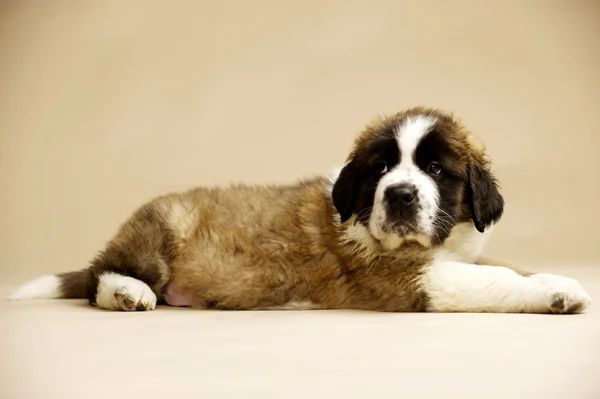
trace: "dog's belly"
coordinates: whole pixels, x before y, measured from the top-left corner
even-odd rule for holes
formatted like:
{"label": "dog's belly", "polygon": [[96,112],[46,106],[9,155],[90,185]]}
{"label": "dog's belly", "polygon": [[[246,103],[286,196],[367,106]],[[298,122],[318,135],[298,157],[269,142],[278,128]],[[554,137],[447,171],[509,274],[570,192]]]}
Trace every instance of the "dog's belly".
{"label": "dog's belly", "polygon": [[191,306],[191,300],[180,290],[173,284],[169,283],[166,288],[163,297],[165,301],[169,306],[180,307],[187,307]]}

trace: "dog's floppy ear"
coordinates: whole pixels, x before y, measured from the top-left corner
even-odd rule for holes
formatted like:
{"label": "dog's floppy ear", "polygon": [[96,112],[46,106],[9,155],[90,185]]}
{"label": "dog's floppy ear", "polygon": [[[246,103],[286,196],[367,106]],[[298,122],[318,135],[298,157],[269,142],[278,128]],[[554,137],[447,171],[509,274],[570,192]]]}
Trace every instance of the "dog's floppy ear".
{"label": "dog's floppy ear", "polygon": [[487,162],[479,157],[472,157],[468,169],[468,183],[472,216],[473,221],[477,230],[482,233],[492,224],[497,222],[502,217],[504,206],[504,200],[498,189],[497,181],[490,171]]}
{"label": "dog's floppy ear", "polygon": [[332,195],[333,203],[340,215],[341,221],[343,223],[351,217],[355,209],[357,199],[358,179],[357,167],[354,161],[350,161],[341,171],[332,189]]}

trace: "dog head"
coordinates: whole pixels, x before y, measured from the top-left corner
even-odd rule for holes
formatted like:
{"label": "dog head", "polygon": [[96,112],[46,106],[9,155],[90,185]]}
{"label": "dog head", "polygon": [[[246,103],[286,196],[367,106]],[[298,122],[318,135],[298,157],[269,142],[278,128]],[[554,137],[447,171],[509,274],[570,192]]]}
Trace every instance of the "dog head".
{"label": "dog head", "polygon": [[382,118],[368,126],[355,140],[354,147],[333,185],[332,198],[343,224],[350,219],[365,226],[371,235],[386,247],[395,248],[405,240],[415,240],[426,246],[442,244],[457,223],[472,222],[478,231],[483,232],[502,217],[504,202],[486,159],[483,143],[451,116],[437,110],[418,107],[404,111],[392,116]]}

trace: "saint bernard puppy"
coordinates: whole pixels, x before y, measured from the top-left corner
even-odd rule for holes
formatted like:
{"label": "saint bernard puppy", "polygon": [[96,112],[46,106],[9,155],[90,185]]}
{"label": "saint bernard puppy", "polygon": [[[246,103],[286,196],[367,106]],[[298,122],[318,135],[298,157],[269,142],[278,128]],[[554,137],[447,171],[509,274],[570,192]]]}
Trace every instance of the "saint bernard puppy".
{"label": "saint bernard puppy", "polygon": [[134,311],[154,310],[158,304],[229,310],[304,309],[354,309],[393,312],[479,312],[580,313],[592,302],[590,297],[575,279],[552,274],[523,272],[482,257],[482,248],[492,226],[502,217],[504,203],[486,157],[483,143],[452,116],[437,110],[418,107],[376,120],[359,134],[343,168],[328,177],[318,177],[289,185],[253,186],[240,185],[227,188],[199,188],[158,197],[138,209],[86,269],[38,278],[17,289],[8,299],[57,298],[87,298],[92,305],[107,310]]}

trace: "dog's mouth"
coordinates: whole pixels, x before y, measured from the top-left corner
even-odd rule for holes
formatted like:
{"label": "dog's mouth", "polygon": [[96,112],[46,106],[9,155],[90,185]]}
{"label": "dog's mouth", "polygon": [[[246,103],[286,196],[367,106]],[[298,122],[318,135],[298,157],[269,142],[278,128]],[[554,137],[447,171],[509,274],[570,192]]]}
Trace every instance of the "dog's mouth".
{"label": "dog's mouth", "polygon": [[390,223],[384,230],[389,234],[394,234],[400,237],[400,238],[410,236],[421,235],[425,235],[420,228],[412,223],[405,221],[399,221],[394,223]]}
{"label": "dog's mouth", "polygon": [[425,247],[428,247],[432,245],[432,240],[429,236],[422,232],[422,230],[416,226],[410,223],[403,222],[399,223],[389,224],[382,230],[384,234],[379,240],[384,247],[390,250],[394,250],[405,243],[416,242]]}

